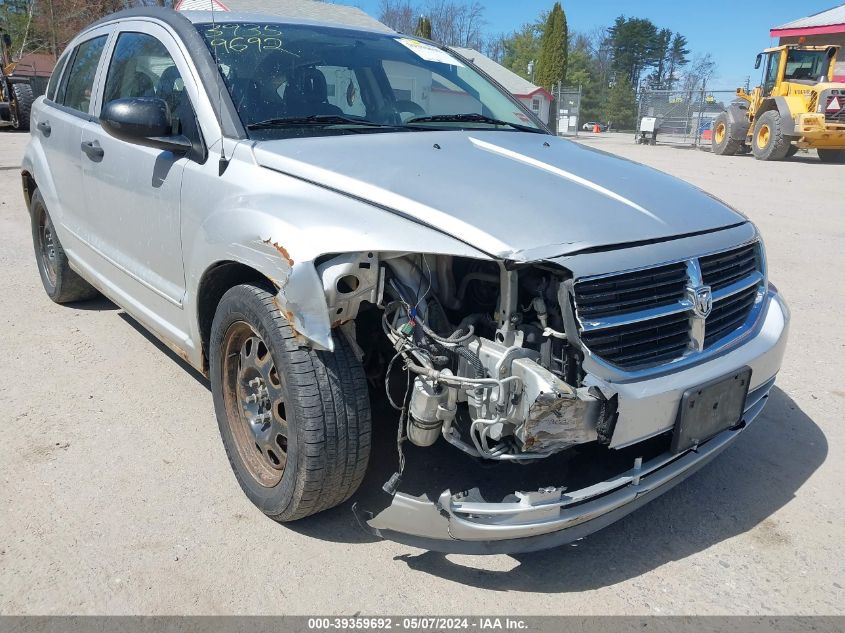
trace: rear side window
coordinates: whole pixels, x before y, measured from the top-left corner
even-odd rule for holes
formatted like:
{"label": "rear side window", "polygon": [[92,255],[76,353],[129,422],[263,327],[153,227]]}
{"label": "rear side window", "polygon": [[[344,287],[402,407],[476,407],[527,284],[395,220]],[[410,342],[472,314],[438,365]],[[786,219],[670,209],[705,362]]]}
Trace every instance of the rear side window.
{"label": "rear side window", "polygon": [[172,57],[163,43],[151,35],[132,32],[125,32],[120,34],[116,44],[107,77],[103,100],[104,104],[117,99],[141,97],[154,97],[164,100],[168,105],[173,122],[173,134],[193,135],[185,128],[193,127],[194,115],[185,88],[184,82]]}
{"label": "rear side window", "polygon": [[93,88],[97,67],[108,36],[104,35],[82,43],[77,47],[63,86],[60,103],[70,108],[84,113],[88,113],[93,93]]}

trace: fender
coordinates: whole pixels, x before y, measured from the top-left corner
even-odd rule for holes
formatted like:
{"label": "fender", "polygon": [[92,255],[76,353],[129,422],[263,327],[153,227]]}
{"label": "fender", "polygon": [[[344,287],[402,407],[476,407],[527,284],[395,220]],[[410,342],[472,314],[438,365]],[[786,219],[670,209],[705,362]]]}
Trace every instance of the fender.
{"label": "fender", "polygon": [[735,103],[731,103],[725,111],[729,122],[729,134],[730,138],[744,140],[747,136],[750,125],[747,114],[747,106],[743,101],[743,104]]}
{"label": "fender", "polygon": [[[186,259],[187,293],[184,302],[186,313],[193,315],[189,326],[198,351],[202,349],[197,298],[200,281],[208,270],[223,262],[235,262],[254,269],[273,283],[277,290],[275,304],[285,316],[302,344],[318,349],[333,351],[332,322],[322,280],[316,269],[315,260],[325,254],[370,252],[428,252],[484,259],[488,256],[446,235],[375,208],[314,186],[291,180],[298,187],[308,189],[309,197],[296,196],[299,207],[282,217],[279,209],[290,205],[291,190],[275,195],[264,192],[240,197],[239,204],[227,208],[226,200],[219,203],[223,208],[207,216],[196,231],[190,231],[194,238],[185,252]],[[334,209],[335,217],[358,218],[371,229],[351,231],[340,227],[328,226],[318,217],[328,212],[327,205],[331,200],[344,206]],[[319,207],[320,211],[307,209],[311,204]],[[365,223],[361,213],[370,217]]]}
{"label": "fender", "polygon": [[790,137],[795,136],[795,123],[790,106],[791,103],[795,106],[794,111],[801,112],[804,108],[802,96],[778,96],[766,98],[755,116],[757,118],[766,111],[775,110],[781,115],[781,123],[784,135]]}

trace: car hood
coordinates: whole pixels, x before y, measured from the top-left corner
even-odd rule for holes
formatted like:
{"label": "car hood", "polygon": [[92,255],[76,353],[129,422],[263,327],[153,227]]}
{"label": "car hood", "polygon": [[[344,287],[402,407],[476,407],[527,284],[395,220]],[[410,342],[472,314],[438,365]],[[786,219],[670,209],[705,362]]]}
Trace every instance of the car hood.
{"label": "car hood", "polygon": [[708,194],[683,181],[644,166],[574,142],[552,136],[519,132],[491,131],[374,133],[258,142],[253,150],[258,165],[325,187],[444,232],[488,254],[524,262],[593,248],[662,239],[709,231],[745,222],[745,218]]}

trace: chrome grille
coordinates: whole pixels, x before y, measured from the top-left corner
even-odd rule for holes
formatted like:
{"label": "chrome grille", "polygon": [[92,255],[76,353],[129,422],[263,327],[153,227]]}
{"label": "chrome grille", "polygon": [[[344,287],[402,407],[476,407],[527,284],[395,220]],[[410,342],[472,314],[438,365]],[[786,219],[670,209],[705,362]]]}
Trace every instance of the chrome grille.
{"label": "chrome grille", "polygon": [[[752,243],[726,251],[647,269],[578,280],[573,287],[573,305],[578,324],[581,343],[591,354],[623,369],[648,368],[707,350],[730,336],[749,321],[764,281],[758,243]],[[696,308],[696,290],[706,292],[708,287],[712,294],[712,308],[709,312],[701,305]]]}
{"label": "chrome grille", "polygon": [[756,244],[751,244],[730,251],[703,257],[699,259],[703,283],[710,286],[713,291],[729,286],[739,280],[747,277],[758,270],[758,262]]}
{"label": "chrome grille", "polygon": [[595,318],[633,311],[644,308],[668,305],[684,298],[687,282],[686,265],[682,263],[617,275],[579,283],[576,288],[576,298],[579,308],[579,314],[585,318]]}

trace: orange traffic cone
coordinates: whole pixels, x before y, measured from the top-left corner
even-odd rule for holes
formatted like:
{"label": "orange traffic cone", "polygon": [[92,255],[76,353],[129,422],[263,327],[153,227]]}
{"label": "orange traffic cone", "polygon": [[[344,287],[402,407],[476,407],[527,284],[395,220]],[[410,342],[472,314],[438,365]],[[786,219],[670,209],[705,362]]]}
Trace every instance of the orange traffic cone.
{"label": "orange traffic cone", "polygon": [[593,132],[595,133],[599,133],[601,132],[600,127],[597,123],[595,126],[594,124]]}

